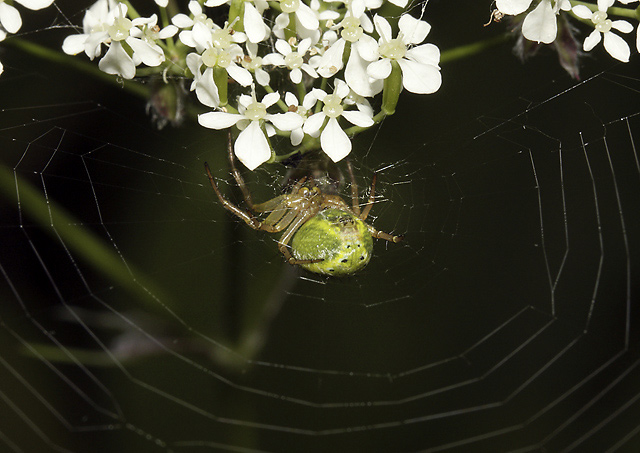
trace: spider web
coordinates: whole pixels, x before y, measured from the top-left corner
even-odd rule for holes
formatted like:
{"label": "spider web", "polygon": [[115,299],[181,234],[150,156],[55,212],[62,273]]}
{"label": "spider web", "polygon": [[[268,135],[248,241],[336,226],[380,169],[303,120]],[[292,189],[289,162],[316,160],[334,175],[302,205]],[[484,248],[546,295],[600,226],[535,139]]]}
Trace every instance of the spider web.
{"label": "spider web", "polygon": [[[0,444],[9,451],[638,451],[640,427],[637,280],[640,199],[638,57],[625,66],[586,60],[582,82],[569,81],[549,54],[523,67],[499,48],[467,61],[445,65],[443,90],[426,98],[405,96],[399,113],[356,141],[352,158],[363,201],[374,170],[378,172],[377,197],[369,221],[379,229],[407,236],[401,245],[376,241],[372,261],[364,271],[346,279],[326,279],[285,265],[271,234],[253,231],[222,208],[207,181],[202,162],[208,160],[223,191],[240,201],[226,162],[225,137],[191,124],[178,129],[153,130],[139,101],[58,66],[31,67],[10,49],[2,56],[6,71],[0,80],[4,106],[0,114],[2,161],[0,361]],[[245,176],[255,199],[262,201],[279,194],[288,169],[267,167]],[[454,46],[458,37],[433,36],[434,42]],[[435,3],[433,24],[448,11]],[[348,185],[340,191],[348,201]]]}

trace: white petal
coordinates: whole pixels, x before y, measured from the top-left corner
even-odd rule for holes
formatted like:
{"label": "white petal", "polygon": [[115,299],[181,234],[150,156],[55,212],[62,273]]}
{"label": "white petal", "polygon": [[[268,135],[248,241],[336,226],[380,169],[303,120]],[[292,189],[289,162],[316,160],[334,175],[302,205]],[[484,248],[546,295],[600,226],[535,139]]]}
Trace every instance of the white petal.
{"label": "white petal", "polygon": [[371,78],[377,79],[384,80],[390,75],[392,66],[390,61],[387,57],[382,59],[368,65],[366,72]]}
{"label": "white petal", "polygon": [[336,118],[330,118],[326,126],[321,135],[321,145],[322,149],[334,162],[338,162],[349,154],[352,148],[351,142],[347,135],[340,126]]}
{"label": "white petal", "polygon": [[593,30],[590,34],[585,40],[583,44],[583,50],[585,51],[589,51],[593,49],[601,40],[601,34],[597,30]]}
{"label": "white petal", "polygon": [[298,106],[298,100],[296,96],[292,93],[290,92],[286,92],[284,98],[285,103],[289,106]]}
{"label": "white petal", "polygon": [[342,112],[342,116],[351,123],[357,126],[364,127],[368,127],[373,126],[374,122],[371,116],[357,110],[347,110]]}
{"label": "white petal", "polygon": [[374,22],[375,28],[378,33],[383,41],[390,41],[392,38],[392,30],[390,25],[386,19],[376,14],[374,17]]}
{"label": "white petal", "polygon": [[298,43],[297,50],[299,54],[304,55],[309,49],[312,43],[310,38],[306,38],[304,39]]}
{"label": "white petal", "polygon": [[179,30],[177,26],[173,25],[169,25],[160,30],[158,34],[158,38],[161,39],[166,39],[174,36],[178,31]]}
{"label": "white petal", "polygon": [[425,44],[411,48],[407,51],[405,57],[407,58],[423,64],[429,64],[437,67],[439,65],[440,57],[440,52],[438,47],[432,44]]}
{"label": "white petal", "polygon": [[191,31],[191,36],[193,40],[196,44],[196,47],[201,46],[199,47],[206,48],[213,47],[212,36],[211,30],[204,23],[200,22],[196,22],[193,27]]}
{"label": "white petal", "polygon": [[276,41],[275,46],[276,50],[285,56],[292,52],[292,49],[288,42],[280,39]]}
{"label": "white petal", "polygon": [[307,119],[304,123],[303,129],[304,133],[309,135],[314,136],[315,133],[319,131],[323,124],[326,117],[326,114],[322,112],[319,112],[314,114],[307,118]]}
{"label": "white petal", "polygon": [[62,49],[66,54],[71,55],[75,55],[84,51],[84,44],[88,37],[88,35],[84,34],[75,34],[66,37],[63,42]]}
{"label": "white petal", "polygon": [[140,59],[141,62],[148,66],[153,67],[159,66],[165,59],[162,49],[158,45],[151,46],[146,42],[137,38],[130,37],[126,38],[127,45],[128,43],[134,52],[134,56]]}
{"label": "white petal", "polygon": [[360,56],[365,60],[370,61],[376,61],[379,57],[379,47],[377,42],[371,37],[367,35],[363,35],[358,41],[353,44],[356,48]]}
{"label": "white petal", "polygon": [[541,42],[548,44],[554,41],[557,35],[557,29],[556,14],[548,1],[543,0],[535,9],[526,16],[522,26],[522,34],[527,39],[536,42]]}
{"label": "white petal", "polygon": [[640,24],[637,29],[636,44],[636,46],[639,53],[640,51]]}
{"label": "white petal", "polygon": [[532,0],[496,0],[496,8],[501,12],[508,15],[516,15],[521,13],[527,10],[530,5]]}
{"label": "white petal", "polygon": [[235,80],[241,85],[245,87],[250,85],[253,81],[251,73],[246,69],[242,67],[238,66],[233,63],[226,68],[229,76]]}
{"label": "white petal", "polygon": [[201,103],[209,107],[216,108],[219,106],[220,102],[218,89],[214,81],[213,74],[213,68],[207,68],[201,77],[197,78],[195,91],[198,99]]}
{"label": "white petal", "polygon": [[597,0],[598,8],[601,11],[605,11],[605,13],[607,9],[612,6],[615,0]]}
{"label": "white petal", "polygon": [[345,71],[345,80],[352,91],[361,96],[373,96],[381,91],[383,86],[383,80],[372,79],[368,76],[367,71],[368,62],[360,57],[359,52],[351,52]]}
{"label": "white petal", "polygon": [[15,0],[16,2],[29,9],[34,10],[39,10],[45,8],[49,6],[53,3],[53,0]]}
{"label": "white petal", "polygon": [[630,23],[624,20],[617,20],[612,22],[612,28],[613,28],[623,33],[629,33],[633,31],[633,25]]}
{"label": "white petal", "polygon": [[630,50],[628,45],[624,39],[613,33],[609,32],[604,34],[604,46],[608,53],[615,58],[620,61],[625,62],[629,61],[630,54]]}
{"label": "white petal", "polygon": [[350,90],[347,84],[343,81],[339,79],[336,79],[334,83],[335,85],[333,94],[337,95],[337,96],[342,99],[349,95]]}
{"label": "white petal", "polygon": [[422,64],[409,60],[403,59],[398,61],[401,68],[403,77],[403,85],[406,90],[418,94],[430,94],[435,92],[440,88],[442,81],[440,72],[435,66]]}
{"label": "white petal", "polygon": [[[4,68],[1,62],[0,63],[0,75],[4,72]],[[292,141],[293,143],[293,139],[292,137]],[[294,146],[296,146],[295,143]]]}
{"label": "white petal", "polygon": [[225,129],[230,127],[236,124],[240,120],[244,118],[242,115],[223,112],[209,112],[202,114],[198,115],[198,123],[203,126],[208,128],[215,129]]}
{"label": "white petal", "polygon": [[302,141],[304,137],[304,133],[301,127],[292,131],[290,136],[291,144],[294,146],[298,146]]}
{"label": "white petal", "polygon": [[193,16],[197,16],[201,14],[202,14],[203,11],[201,6],[200,5],[197,0],[191,0],[188,4],[188,8],[190,12],[191,12]]}
{"label": "white petal", "polygon": [[343,68],[343,57],[346,41],[340,37],[329,49],[327,49],[320,59],[317,71],[323,78],[330,78]]}
{"label": "white petal", "polygon": [[180,13],[181,14],[177,14],[171,18],[171,23],[180,28],[186,28],[190,27],[194,24],[192,19],[190,19],[187,15]]}
{"label": "white petal", "polygon": [[418,44],[424,41],[431,29],[431,25],[426,22],[415,18],[409,14],[403,14],[400,18],[398,24],[400,30],[402,34],[402,42],[405,44]]}
{"label": "white petal", "polygon": [[268,29],[264,23],[262,16],[250,2],[244,2],[245,9],[244,14],[244,28],[246,35],[250,42],[257,43],[263,41],[267,35]]}
{"label": "white petal", "polygon": [[369,16],[365,14],[360,17],[361,22],[361,26],[365,32],[370,33],[374,32],[374,26]]}
{"label": "white petal", "polygon": [[271,157],[271,150],[266,137],[260,126],[258,121],[251,121],[251,124],[240,133],[234,145],[234,150],[237,157],[248,169],[253,170],[266,161]]}
{"label": "white petal", "polygon": [[88,57],[92,60],[101,54],[101,44],[110,38],[108,34],[105,30],[105,32],[93,33],[89,35],[84,44],[84,50]]}
{"label": "white petal", "polygon": [[284,57],[279,53],[271,53],[263,57],[262,64],[265,65],[284,66],[286,65]]}
{"label": "white petal", "polygon": [[296,84],[300,83],[302,79],[302,73],[300,69],[296,68],[290,71],[290,78],[293,83]]}
{"label": "white petal", "polygon": [[318,78],[318,75],[314,68],[309,65],[310,64],[304,63],[300,68],[310,76],[314,78]]}
{"label": "white petal", "polygon": [[572,8],[572,12],[577,16],[583,19],[590,19],[592,15],[592,14],[591,10],[587,7],[583,5],[577,5]]}
{"label": "white petal", "polygon": [[14,7],[2,1],[0,4],[0,24],[10,33],[15,33],[21,28],[22,22],[21,17],[18,10]]}
{"label": "white petal", "polygon": [[132,59],[123,48],[120,42],[114,40],[104,56],[100,61],[98,65],[99,69],[108,74],[119,75],[125,79],[132,79],[135,75],[135,65]]}
{"label": "white petal", "polygon": [[308,6],[301,1],[298,8],[295,13],[296,17],[304,27],[309,30],[315,30],[319,28],[319,22],[315,12]]}
{"label": "white petal", "polygon": [[159,6],[165,8],[163,7],[167,7],[168,3],[168,0],[155,0],[155,3]]}
{"label": "white petal", "polygon": [[275,127],[283,131],[290,131],[302,127],[303,122],[303,118],[298,114],[294,112],[286,112],[286,113],[267,115],[265,118],[269,120]]}
{"label": "white petal", "polygon": [[389,0],[389,2],[401,8],[403,8],[407,5],[408,1],[409,0]]}
{"label": "white petal", "polygon": [[270,93],[267,93],[263,98],[261,102],[268,108],[269,107],[276,103],[280,98],[280,96],[278,92],[274,92]]}
{"label": "white petal", "polygon": [[365,4],[364,0],[352,0],[350,4],[351,8],[350,7],[351,12],[353,15],[353,17],[359,18],[364,14],[365,10]]}

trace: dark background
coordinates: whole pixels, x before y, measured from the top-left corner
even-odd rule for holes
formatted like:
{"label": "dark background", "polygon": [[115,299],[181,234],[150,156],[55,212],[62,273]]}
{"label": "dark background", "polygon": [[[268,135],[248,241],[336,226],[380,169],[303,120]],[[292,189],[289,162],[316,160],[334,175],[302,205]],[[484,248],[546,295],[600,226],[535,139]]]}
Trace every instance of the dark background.
{"label": "dark background", "polygon": [[[639,426],[637,320],[638,208],[638,57],[626,65],[617,64],[600,49],[583,60],[581,83],[566,75],[549,49],[524,65],[512,56],[510,42],[461,61],[444,64],[442,90],[430,96],[403,94],[397,114],[355,141],[352,157],[361,189],[366,188],[374,170],[381,169],[372,222],[380,229],[407,235],[405,244],[376,243],[373,260],[363,273],[346,279],[323,279],[285,265],[271,236],[250,229],[224,211],[207,182],[202,163],[207,159],[218,177],[229,181],[224,134],[206,130],[189,121],[180,128],[155,129],[145,114],[144,101],[60,65],[26,57],[8,43],[2,47],[0,139],[3,165],[11,170],[17,190],[1,198],[1,315],[0,440],[7,451],[488,451],[637,451]],[[443,50],[495,36],[505,29],[500,23],[485,29],[491,7],[483,2],[429,2],[425,17],[434,27],[428,39]],[[69,235],[76,229],[92,232],[117,260],[125,278],[114,277],[73,246]],[[37,31],[20,37],[57,47],[69,31],[54,26],[69,23],[60,15],[23,13]],[[34,220],[19,194],[27,186],[72,216],[72,221],[53,214],[52,225]],[[267,165],[246,179],[260,201],[276,195],[287,168]],[[75,25],[81,23],[81,7],[60,3],[61,10]]]}

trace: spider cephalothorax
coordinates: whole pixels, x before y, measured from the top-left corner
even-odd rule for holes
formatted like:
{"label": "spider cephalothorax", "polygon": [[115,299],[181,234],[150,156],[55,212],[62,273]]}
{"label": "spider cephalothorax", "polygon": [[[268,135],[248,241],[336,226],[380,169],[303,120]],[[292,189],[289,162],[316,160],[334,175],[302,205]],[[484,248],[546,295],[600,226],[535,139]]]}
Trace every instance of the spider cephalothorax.
{"label": "spider cephalothorax", "polygon": [[[364,222],[373,206],[376,177],[374,172],[369,198],[363,210],[360,209],[357,186],[350,163],[347,162],[351,180],[352,203],[350,207],[340,196],[324,193],[315,185],[313,180],[303,177],[296,182],[288,193],[279,196],[260,204],[255,205],[240,173],[235,166],[233,152],[229,141],[229,157],[233,174],[249,210],[243,210],[226,199],[219,190],[206,162],[205,167],[210,183],[223,206],[244,221],[252,228],[273,233],[285,231],[278,241],[278,248],[290,264],[300,266],[312,272],[338,276],[349,275],[363,268],[370,261],[373,245],[372,238],[378,238],[397,243],[402,240],[404,236],[395,236],[378,230]],[[263,220],[258,219],[253,213],[267,213]],[[288,246],[291,241],[291,252]]]}

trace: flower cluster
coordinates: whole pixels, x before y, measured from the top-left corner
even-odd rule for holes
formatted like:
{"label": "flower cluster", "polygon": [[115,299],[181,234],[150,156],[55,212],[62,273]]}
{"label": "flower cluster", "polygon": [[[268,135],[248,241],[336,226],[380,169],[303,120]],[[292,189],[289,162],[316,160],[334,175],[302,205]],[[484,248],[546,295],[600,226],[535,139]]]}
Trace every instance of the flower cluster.
{"label": "flower cluster", "polygon": [[[2,0],[0,0],[0,42],[6,39],[8,33],[16,34],[22,26],[22,19],[18,9]],[[39,10],[50,6],[53,2],[53,0],[14,0],[19,4],[31,10]],[[2,64],[0,61],[0,73],[1,75],[4,69]]]}
{"label": "flower cluster", "polygon": [[[627,42],[615,32],[626,34],[633,32],[634,26],[625,19],[611,20],[608,14],[637,19],[640,6],[637,11],[614,5],[616,0],[597,0],[597,4],[592,4],[580,1],[570,0],[496,0],[496,7],[501,15],[524,16],[521,25],[522,36],[530,41],[547,44],[555,43],[559,40],[563,40],[566,44],[559,44],[562,48],[573,47],[573,27],[567,24],[566,17],[570,17],[593,28],[581,46],[584,52],[589,52],[599,43],[603,40],[605,50],[614,58],[623,62],[628,62],[630,57],[630,48]],[[559,23],[566,30],[569,40],[559,38]],[[640,52],[640,29],[636,24],[636,47]],[[638,2],[638,0],[617,0],[619,5],[627,5]],[[578,52],[573,52],[574,58],[578,56]],[[559,49],[560,54],[564,49]]]}
{"label": "flower cluster", "polygon": [[[179,123],[187,90],[210,112],[200,114],[197,121],[204,127],[214,129],[237,128],[234,150],[240,161],[251,170],[266,162],[282,160],[293,154],[321,148],[336,163],[352,151],[351,138],[394,113],[402,90],[417,94],[432,94],[441,87],[440,51],[434,44],[425,43],[431,28],[429,23],[406,12],[395,16],[392,22],[376,12],[383,6],[384,0],[190,0],[185,11],[179,12],[177,0],[155,0],[158,14],[140,15],[128,0],[98,0],[85,11],[81,29],[64,40],[62,50],[69,55],[85,54],[91,60],[97,60],[100,71],[125,79],[154,76],[149,107],[159,126],[170,122]],[[633,32],[634,25],[626,19],[637,20],[640,15],[638,0],[596,0],[589,2],[574,0],[496,0],[492,18],[498,21],[505,16],[512,16],[510,29],[519,35],[517,49],[522,59],[534,53],[541,44],[552,44],[559,53],[561,64],[577,78],[579,56],[594,49],[601,41],[609,55],[623,62],[629,61],[631,48],[622,36]],[[19,11],[4,0],[0,0],[0,41],[20,28],[22,23]],[[14,0],[23,6],[35,10],[50,6],[53,0]],[[573,23],[581,23],[591,28],[582,44],[577,43],[577,30]],[[293,152],[275,153],[272,143],[275,137]],[[409,0],[388,0],[397,7],[405,8]],[[636,46],[640,52],[640,35],[636,24]]]}
{"label": "flower cluster", "polygon": [[[240,131],[234,145],[236,155],[245,166],[253,170],[263,163],[278,158],[271,145],[271,137],[287,136],[292,146],[304,151],[320,147],[333,161],[339,161],[349,154],[352,148],[350,137],[380,121],[385,115],[393,114],[401,89],[420,94],[433,93],[440,88],[439,48],[432,44],[423,44],[430,30],[429,24],[408,14],[401,15],[395,36],[389,21],[375,12],[382,4],[382,0],[352,0],[324,2],[319,0],[222,0],[190,1],[187,11],[168,17],[167,0],[155,0],[165,21],[160,28],[157,15],[142,18],[130,5],[113,0],[99,0],[86,10],[81,33],[68,36],[63,43],[63,52],[72,55],[84,53],[92,60],[100,57],[98,67],[105,72],[130,80],[141,73],[141,65],[146,66],[144,75],[155,72],[188,80],[188,86],[200,103],[213,110],[198,116],[198,122],[205,127],[215,129],[236,128]],[[229,12],[225,23],[217,23],[210,17],[220,17],[216,10]],[[396,6],[405,7],[407,0],[391,0]],[[373,105],[380,106],[376,116]]]}

